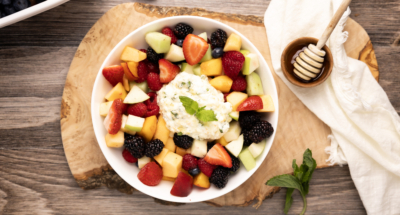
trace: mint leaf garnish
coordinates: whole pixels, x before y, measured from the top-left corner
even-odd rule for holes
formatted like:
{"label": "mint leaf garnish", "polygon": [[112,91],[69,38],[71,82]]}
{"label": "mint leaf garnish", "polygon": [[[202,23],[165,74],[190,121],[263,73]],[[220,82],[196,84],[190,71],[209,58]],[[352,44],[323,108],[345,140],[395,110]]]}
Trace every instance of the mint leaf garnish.
{"label": "mint leaf garnish", "polygon": [[284,211],[287,214],[291,206],[293,201],[292,194],[295,188],[299,191],[303,199],[303,209],[301,215],[305,213],[307,205],[306,196],[309,190],[309,183],[312,177],[313,172],[316,167],[316,161],[312,158],[312,154],[311,150],[307,149],[303,155],[303,162],[299,168],[294,158],[292,165],[294,171],[292,175],[287,174],[274,177],[267,181],[266,185],[284,187],[288,188],[286,195],[286,201]]}
{"label": "mint leaf garnish", "polygon": [[218,121],[214,112],[215,111],[209,110],[205,110],[205,106],[199,108],[198,103],[192,99],[188,97],[184,96],[179,96],[179,98],[187,113],[191,115],[195,114],[195,115],[199,121],[204,122],[214,121]]}

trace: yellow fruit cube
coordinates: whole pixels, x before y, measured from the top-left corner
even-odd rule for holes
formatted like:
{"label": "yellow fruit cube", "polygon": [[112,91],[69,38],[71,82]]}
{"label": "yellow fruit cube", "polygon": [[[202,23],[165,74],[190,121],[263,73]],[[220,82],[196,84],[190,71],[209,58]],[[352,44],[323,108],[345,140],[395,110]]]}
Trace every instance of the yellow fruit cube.
{"label": "yellow fruit cube", "polygon": [[242,41],[240,36],[234,33],[232,33],[228,38],[225,45],[223,50],[224,52],[231,51],[240,51],[241,45],[242,45]]}
{"label": "yellow fruit cube", "polygon": [[147,54],[136,49],[128,46],[126,46],[122,52],[120,59],[122,61],[124,61],[129,62],[127,61],[139,62],[147,58]]}
{"label": "yellow fruit cube", "polygon": [[169,177],[172,178],[176,178],[181,170],[182,168],[182,160],[183,160],[182,156],[179,155],[172,152],[168,152],[166,156],[164,157],[163,162],[162,171],[163,169],[163,176]]}
{"label": "yellow fruit cube", "polygon": [[210,187],[210,184],[209,179],[204,173],[200,172],[200,174],[196,175],[194,178],[193,184],[196,186],[203,188],[207,188],[206,189]]}
{"label": "yellow fruit cube", "polygon": [[127,65],[132,75],[137,78],[138,76],[138,72],[137,68],[139,63],[137,62],[127,62]]}
{"label": "yellow fruit cube", "polygon": [[120,131],[118,131],[118,133],[114,135],[107,133],[105,137],[106,144],[108,147],[117,148],[122,147],[124,144],[124,132]]}
{"label": "yellow fruit cube", "polygon": [[155,161],[157,161],[162,167],[163,160],[167,154],[168,154],[169,150],[165,148],[163,148],[163,149],[159,155],[153,157]]}
{"label": "yellow fruit cube", "polygon": [[130,88],[129,81],[125,75],[123,77],[123,85],[126,91],[129,92],[130,90]]}
{"label": "yellow fruit cube", "polygon": [[249,97],[248,96],[246,93],[238,92],[232,92],[227,97],[226,96],[227,102],[231,103],[232,107],[232,111],[236,111],[238,106],[245,100]]}
{"label": "yellow fruit cube", "polygon": [[185,149],[178,147],[176,147],[176,153],[179,155],[184,156],[186,154],[191,154],[191,148],[185,150]]}
{"label": "yellow fruit cube", "polygon": [[218,59],[214,59],[201,63],[200,68],[200,72],[202,75],[211,76],[218,76],[222,74],[222,62],[221,58],[216,58]]}
{"label": "yellow fruit cube", "polygon": [[170,181],[174,182],[175,180],[175,178],[173,178],[164,176],[163,175],[162,180],[169,181]]}
{"label": "yellow fruit cube", "polygon": [[275,107],[271,96],[269,95],[260,95],[261,100],[262,98],[263,104],[263,109],[259,110],[256,111],[258,112],[273,112],[275,111]]}
{"label": "yellow fruit cube", "polygon": [[221,144],[222,146],[226,146],[228,143],[224,137],[223,135],[221,138],[216,141],[216,142]]}
{"label": "yellow fruit cube", "polygon": [[160,115],[158,120],[157,127],[155,134],[153,138],[153,139],[157,139],[161,140],[164,144],[165,146],[167,142],[169,137],[170,132],[166,125],[166,123],[162,115]]}
{"label": "yellow fruit cube", "polygon": [[123,100],[124,100],[127,95],[127,93],[121,82],[120,82],[104,97],[109,101],[113,101],[120,98]]}
{"label": "yellow fruit cube", "polygon": [[153,115],[154,116],[152,116],[145,118],[145,121],[142,128],[140,132],[137,133],[138,135],[143,137],[146,142],[147,142],[151,141],[153,137],[156,130],[157,124],[157,117]]}
{"label": "yellow fruit cube", "polygon": [[230,77],[226,76],[219,76],[217,77],[216,77],[210,81],[209,82],[215,89],[219,90],[224,93],[226,93],[230,92],[230,91],[233,81]]}
{"label": "yellow fruit cube", "polygon": [[176,146],[174,142],[172,137],[169,137],[167,141],[164,146],[165,149],[166,147],[169,151],[174,152],[175,152],[176,148]]}
{"label": "yellow fruit cube", "polygon": [[101,104],[100,105],[100,109],[99,111],[101,116],[107,116],[108,113],[110,108],[111,108],[113,101],[109,101],[111,102],[105,102]]}

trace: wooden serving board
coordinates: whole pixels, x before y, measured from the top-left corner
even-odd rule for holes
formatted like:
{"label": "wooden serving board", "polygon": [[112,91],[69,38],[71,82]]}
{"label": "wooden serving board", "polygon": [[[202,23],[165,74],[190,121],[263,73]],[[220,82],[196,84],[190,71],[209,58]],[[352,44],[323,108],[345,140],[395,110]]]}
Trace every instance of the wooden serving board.
{"label": "wooden serving board", "polygon": [[[61,126],[62,138],[65,152],[71,171],[79,186],[86,190],[104,185],[126,193],[131,193],[135,190],[119,177],[108,164],[99,147],[95,137],[92,125],[90,110],[90,103],[93,85],[99,68],[108,54],[118,42],[135,29],[145,24],[160,18],[179,15],[190,15],[208,17],[222,22],[238,30],[250,40],[260,51],[273,72],[268,45],[266,30],[263,23],[263,17],[218,13],[196,8],[170,7],[160,7],[138,3],[128,3],[114,7],[98,20],[85,37],[79,47],[71,64],[65,85],[61,108]],[[239,206],[245,206],[251,204],[254,199],[258,200],[257,206],[261,204],[264,199],[273,195],[279,188],[266,186],[265,182],[270,178],[276,175],[292,172],[291,162],[294,158],[301,162],[303,153],[306,148],[310,148],[319,168],[329,167],[326,161],[328,157],[324,150],[330,143],[326,137],[331,133],[330,129],[302,104],[273,71],[278,90],[280,106],[279,122],[274,143],[266,159],[256,173],[242,185],[233,191],[221,197],[206,202],[218,206],[230,205]],[[346,52],[350,57],[361,60],[368,64],[377,81],[379,76],[378,67],[373,48],[368,35],[362,27],[353,20],[349,19],[345,28],[349,33],[349,38],[345,44]]]}

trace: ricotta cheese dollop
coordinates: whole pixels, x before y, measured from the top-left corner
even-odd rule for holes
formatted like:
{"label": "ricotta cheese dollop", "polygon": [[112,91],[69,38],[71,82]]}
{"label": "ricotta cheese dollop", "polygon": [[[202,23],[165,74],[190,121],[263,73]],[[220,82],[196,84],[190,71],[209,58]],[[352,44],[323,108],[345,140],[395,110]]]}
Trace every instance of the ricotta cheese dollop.
{"label": "ricotta cheese dollop", "polygon": [[[190,136],[195,139],[202,140],[212,140],[221,138],[229,129],[229,122],[233,119],[228,115],[232,110],[232,106],[229,102],[224,102],[224,98],[222,93],[209,84],[207,76],[202,75],[202,76],[193,75],[185,72],[181,72],[168,84],[163,86],[161,90],[158,91],[157,102],[160,108],[161,113],[166,122],[167,127],[171,132],[184,134]],[[205,106],[205,110],[213,110],[218,121],[204,122],[199,121],[195,115],[191,115],[186,112],[185,108],[181,102],[178,96],[186,96],[196,101],[200,107]]]}

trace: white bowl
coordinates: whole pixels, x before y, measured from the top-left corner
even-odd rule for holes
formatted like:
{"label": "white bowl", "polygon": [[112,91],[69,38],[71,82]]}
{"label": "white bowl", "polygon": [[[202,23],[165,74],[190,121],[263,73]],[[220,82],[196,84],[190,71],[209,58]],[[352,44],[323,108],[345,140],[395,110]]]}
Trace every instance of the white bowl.
{"label": "white bowl", "polygon": [[223,29],[228,35],[235,33],[242,37],[242,48],[257,54],[260,62],[260,66],[257,71],[261,78],[263,83],[264,93],[271,95],[274,102],[276,111],[272,113],[266,114],[264,118],[269,121],[276,131],[278,120],[278,113],[279,107],[276,86],[271,72],[262,56],[255,46],[245,37],[239,32],[225,24],[211,19],[194,16],[177,16],[160,19],[147,24],[133,31],[120,42],[116,46],[106,58],[97,75],[94,86],[92,95],[91,106],[92,120],[96,137],[100,147],[104,155],[111,166],[116,172],[122,178],[133,187],[142,192],[153,197],[164,200],[174,202],[182,202],[187,203],[204,201],[216,198],[229,192],[241,185],[255,172],[265,159],[272,145],[275,136],[275,132],[267,141],[266,147],[262,154],[256,159],[256,167],[250,171],[246,170],[243,165],[238,172],[231,176],[225,188],[219,189],[212,185],[209,189],[202,189],[194,186],[190,195],[186,197],[177,197],[170,194],[173,182],[163,180],[158,186],[151,187],[145,185],[138,180],[137,175],[139,171],[135,164],[131,164],[125,161],[121,154],[124,148],[107,148],[105,141],[105,136],[107,132],[103,125],[104,118],[99,115],[99,106],[104,101],[104,97],[112,88],[102,74],[102,69],[106,66],[120,64],[119,58],[122,51],[125,46],[131,46],[140,49],[149,47],[145,41],[145,34],[149,32],[156,31],[160,32],[163,27],[168,26],[172,27],[181,21],[190,25],[194,28],[194,34],[199,34],[206,31],[208,35],[218,29]]}
{"label": "white bowl", "polygon": [[58,6],[70,0],[48,0],[46,1],[41,3],[20,11],[8,16],[1,18],[0,19],[0,28],[10,25],[15,23],[33,16],[53,8]]}

